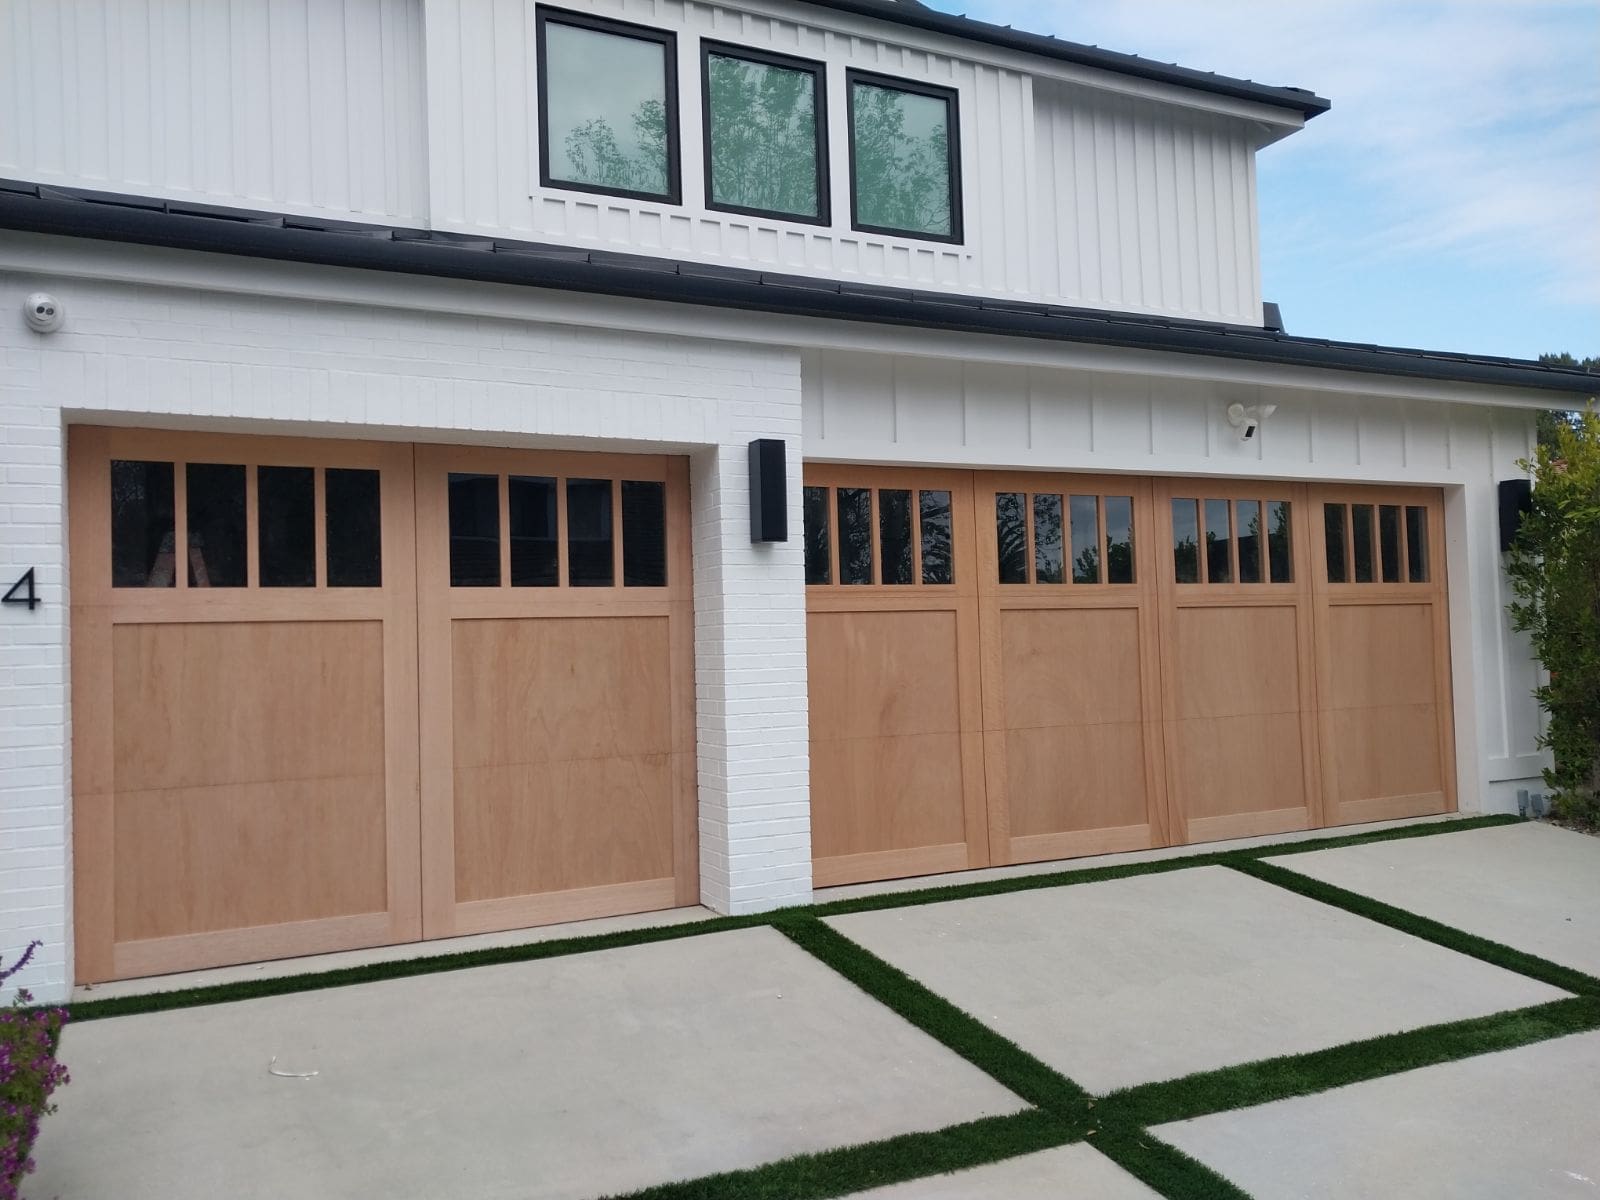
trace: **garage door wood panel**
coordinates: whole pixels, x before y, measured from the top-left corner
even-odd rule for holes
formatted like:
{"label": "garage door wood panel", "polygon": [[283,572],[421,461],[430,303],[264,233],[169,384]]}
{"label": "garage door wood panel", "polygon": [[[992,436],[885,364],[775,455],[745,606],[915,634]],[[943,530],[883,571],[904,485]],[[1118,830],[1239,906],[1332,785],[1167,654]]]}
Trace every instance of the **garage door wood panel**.
{"label": "garage door wood panel", "polygon": [[[524,452],[458,447],[417,447],[424,929],[430,938],[691,904],[698,899],[692,667],[692,621],[686,466],[679,458]],[[656,486],[662,510],[640,527],[657,536],[649,561],[635,561],[630,487]]]}
{"label": "garage door wood panel", "polygon": [[[84,982],[419,938],[416,730],[416,643],[410,447],[78,427],[69,438],[72,577],[76,978]],[[329,470],[353,473],[382,519],[369,527],[371,559],[358,586],[343,586],[349,514],[335,498],[331,528],[326,483]],[[291,525],[304,536],[295,545],[279,545],[278,498],[261,505],[262,480],[298,488]],[[197,493],[221,478],[221,498]]]}
{"label": "garage door wood panel", "polygon": [[[76,979],[94,981],[690,904],[698,899],[692,621],[686,462],[679,459],[499,451],[81,428],[70,432]],[[451,521],[450,473],[466,474],[469,507],[459,529]]]}
{"label": "garage door wood panel", "polygon": [[806,475],[808,509],[814,511],[808,536],[808,667],[810,679],[812,834],[816,886],[978,867],[990,861],[982,773],[981,702],[970,474],[810,467]]}
{"label": "garage door wood panel", "polygon": [[1328,825],[1442,813],[1455,809],[1454,746],[1450,683],[1447,598],[1441,552],[1443,533],[1442,497],[1436,490],[1326,487],[1311,490],[1313,538],[1317,550],[1314,582],[1318,617],[1318,652],[1322,738],[1333,751],[1324,760]]}
{"label": "garage door wood panel", "polygon": [[1148,733],[1158,713],[1158,638],[1151,604],[1155,583],[1149,484],[1141,480],[1057,475],[985,475],[979,480],[978,503],[981,618],[984,635],[984,736],[991,856],[996,863],[1034,861],[1163,845],[1167,835],[1167,808],[1160,750]]}
{"label": "garage door wood panel", "polygon": [[1276,833],[1316,826],[1321,817],[1313,656],[1314,626],[1304,487],[1205,480],[1158,480],[1156,506],[1161,515],[1161,615],[1166,768],[1172,802],[1172,837],[1179,843]]}

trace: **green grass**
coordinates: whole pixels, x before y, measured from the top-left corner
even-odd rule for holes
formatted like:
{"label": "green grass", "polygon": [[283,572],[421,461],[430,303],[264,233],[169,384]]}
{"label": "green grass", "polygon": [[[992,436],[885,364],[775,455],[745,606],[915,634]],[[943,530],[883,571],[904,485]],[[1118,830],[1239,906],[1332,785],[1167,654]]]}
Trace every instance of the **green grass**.
{"label": "green grass", "polygon": [[1153,1126],[1335,1089],[1372,1079],[1544,1041],[1600,1028],[1600,1001],[1592,997],[1575,997],[1517,1010],[1372,1038],[1303,1054],[1278,1057],[1113,1092],[1102,1100],[1105,1121],[1136,1126]]}
{"label": "green grass", "polygon": [[1053,1115],[1034,1109],[1010,1116],[987,1118],[931,1132],[907,1134],[864,1145],[793,1157],[756,1168],[646,1188],[629,1194],[626,1200],[827,1200],[886,1185],[962,1170],[1054,1148],[1075,1139]]}
{"label": "green grass", "polygon": [[1600,996],[1600,979],[1356,893],[1256,859],[1241,859],[1225,865],[1258,879],[1491,964],[1580,995]]}
{"label": "green grass", "polygon": [[1061,871],[890,893],[752,916],[714,918],[704,921],[374,963],[352,967],[136,995],[78,1000],[66,1006],[74,1022],[167,1011],[489,966],[532,961],[704,935],[810,917],[824,917],[1038,889],[1077,885],[1217,865],[1229,866],[1262,858],[1385,841],[1442,835],[1520,822],[1516,817],[1492,816],[1404,827],[1305,842],[1286,843],[1103,867]]}
{"label": "green grass", "polygon": [[920,983],[820,921],[812,918],[779,924],[778,928],[790,939],[885,1006],[991,1076],[1016,1095],[1034,1106],[1083,1122],[1089,1111],[1089,1095],[1084,1089]]}
{"label": "green grass", "polygon": [[1095,1147],[1123,1169],[1169,1200],[1250,1200],[1249,1195],[1208,1167],[1155,1137],[1146,1129],[1131,1127],[1116,1130],[1094,1140]]}

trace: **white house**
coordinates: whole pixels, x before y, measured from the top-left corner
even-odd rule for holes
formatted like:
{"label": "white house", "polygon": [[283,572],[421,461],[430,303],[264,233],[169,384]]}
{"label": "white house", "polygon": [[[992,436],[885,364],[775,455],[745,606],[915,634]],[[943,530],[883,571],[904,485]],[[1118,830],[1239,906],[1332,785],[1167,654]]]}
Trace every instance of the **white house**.
{"label": "white house", "polygon": [[1497,491],[1532,445],[1536,409],[1581,403],[1595,377],[1527,362],[1332,342],[1283,332],[1260,288],[1255,156],[1328,108],[1315,94],[1174,67],[882,0],[116,0],[8,0],[0,25],[0,590],[18,584],[0,614],[0,954],[45,941],[26,983],[50,1000],[79,983],[686,905],[743,913],[809,901],[813,887],[1441,812],[1506,810],[1540,772],[1534,665],[1505,622]]}

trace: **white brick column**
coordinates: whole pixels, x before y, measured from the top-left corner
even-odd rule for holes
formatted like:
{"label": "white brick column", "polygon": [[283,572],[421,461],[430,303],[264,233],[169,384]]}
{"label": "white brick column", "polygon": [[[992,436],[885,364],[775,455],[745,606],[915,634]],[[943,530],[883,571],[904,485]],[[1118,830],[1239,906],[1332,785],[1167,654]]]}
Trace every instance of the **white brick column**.
{"label": "white brick column", "polygon": [[68,837],[66,809],[68,747],[66,656],[67,603],[64,566],[63,425],[56,407],[42,402],[39,394],[79,364],[48,353],[49,338],[28,331],[11,306],[0,328],[0,595],[31,567],[41,605],[0,607],[0,960],[9,966],[32,939],[44,942],[27,970],[10,979],[0,1003],[10,1002],[12,990],[24,986],[43,1002],[63,1000],[69,991],[66,925],[70,917],[66,864]]}
{"label": "white brick column", "polygon": [[[701,893],[703,903],[719,912],[739,914],[810,902],[811,868],[804,567],[800,525],[801,451],[799,440],[800,378],[795,362],[787,416],[776,389],[771,403],[752,413],[749,439],[729,442],[696,456],[692,462]],[[748,440],[757,437],[781,437],[787,440],[790,538],[786,544],[751,544],[748,485]]]}

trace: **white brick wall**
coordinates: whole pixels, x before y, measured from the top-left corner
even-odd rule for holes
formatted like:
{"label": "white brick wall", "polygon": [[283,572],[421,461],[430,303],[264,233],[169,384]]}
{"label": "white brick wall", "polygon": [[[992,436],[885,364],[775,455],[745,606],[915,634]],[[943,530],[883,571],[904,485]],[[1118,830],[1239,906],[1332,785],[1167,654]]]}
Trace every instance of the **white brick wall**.
{"label": "white brick wall", "polygon": [[[538,445],[582,437],[585,448],[683,452],[691,454],[703,899],[719,910],[746,912],[809,899],[810,869],[803,570],[800,543],[754,548],[749,541],[746,446],[756,436],[789,441],[791,500],[798,512],[801,388],[799,354],[789,350],[426,311],[428,284],[398,280],[416,309],[275,300],[249,293],[253,263],[236,261],[239,293],[221,294],[0,271],[0,582],[34,566],[45,607],[0,611],[0,955],[8,961],[33,936],[46,942],[30,971],[14,980],[44,999],[62,999],[70,988],[70,835],[63,433],[68,420],[230,430]],[[66,328],[45,338],[28,331],[20,318],[22,296],[44,287],[65,302]]]}

